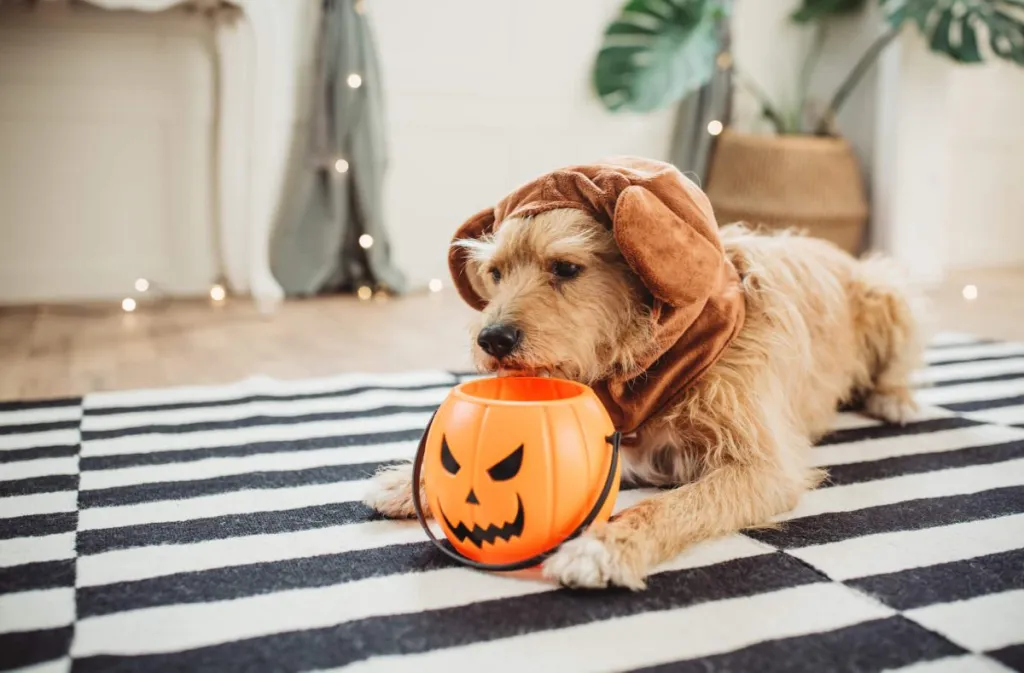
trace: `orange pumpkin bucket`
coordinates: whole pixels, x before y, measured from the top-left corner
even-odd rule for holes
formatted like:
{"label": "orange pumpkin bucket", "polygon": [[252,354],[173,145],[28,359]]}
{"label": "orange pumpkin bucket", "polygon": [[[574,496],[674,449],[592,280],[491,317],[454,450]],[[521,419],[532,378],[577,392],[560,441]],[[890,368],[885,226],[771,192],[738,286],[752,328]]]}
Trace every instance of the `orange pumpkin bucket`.
{"label": "orange pumpkin bucket", "polygon": [[477,569],[506,571],[534,567],[566,540],[579,535],[595,522],[608,521],[619,489],[619,437],[605,408],[590,387],[561,379],[522,377],[478,379],[456,386],[437,409],[421,440],[414,464],[414,484],[422,483],[430,509],[451,546],[439,542],[426,523],[418,487],[413,489],[414,508],[429,537],[445,554]]}

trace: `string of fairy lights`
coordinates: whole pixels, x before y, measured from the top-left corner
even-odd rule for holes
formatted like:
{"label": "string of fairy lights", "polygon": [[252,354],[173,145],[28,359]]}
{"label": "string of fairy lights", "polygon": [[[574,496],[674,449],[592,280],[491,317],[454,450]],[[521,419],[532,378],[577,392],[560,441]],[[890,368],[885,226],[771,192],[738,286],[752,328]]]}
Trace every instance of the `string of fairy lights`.
{"label": "string of fairy lights", "polygon": [[[356,295],[360,301],[368,301],[372,299],[385,300],[389,297],[389,293],[382,288],[375,291],[373,287],[364,284],[356,288]],[[334,170],[338,175],[343,176],[348,173],[351,167],[348,158],[341,156],[335,156],[333,163]],[[345,81],[349,88],[358,89],[363,85],[363,79],[360,73],[353,72],[348,74]],[[358,245],[365,250],[369,250],[375,243],[372,235],[364,233],[358,237]],[[428,288],[431,293],[440,293],[444,286],[443,281],[438,278],[433,278],[428,283]],[[365,13],[365,0],[355,0],[353,7],[355,12],[360,15]]]}
{"label": "string of fairy lights", "polygon": [[[125,296],[121,301],[121,309],[126,313],[132,313],[140,309],[144,304],[148,306],[158,303],[167,297],[153,280],[140,276],[134,283],[135,296]],[[227,284],[221,280],[211,285],[208,291],[209,298],[214,305],[220,305],[226,302],[228,298]],[[368,301],[372,299],[384,300],[390,296],[384,289],[375,290],[368,285],[360,285],[356,290],[356,295],[360,301]],[[338,176],[344,176],[350,171],[351,165],[348,158],[336,155],[330,164]],[[358,89],[363,85],[363,76],[356,71],[346,75],[345,82],[349,88]],[[358,237],[358,245],[365,250],[369,250],[375,243],[373,236],[365,233]],[[432,278],[426,286],[430,292],[435,294],[442,291],[444,284],[440,278]],[[353,7],[356,14],[365,14],[365,0],[355,0]]]}
{"label": "string of fairy lights", "polygon": [[[133,313],[144,305],[150,307],[157,305],[166,305],[169,300],[157,283],[144,277],[140,277],[135,280],[133,287],[137,294],[136,296],[127,296],[122,299],[120,305],[123,312],[128,313]],[[213,305],[222,305],[226,300],[228,295],[226,285],[221,282],[216,282],[210,286],[207,293]]]}

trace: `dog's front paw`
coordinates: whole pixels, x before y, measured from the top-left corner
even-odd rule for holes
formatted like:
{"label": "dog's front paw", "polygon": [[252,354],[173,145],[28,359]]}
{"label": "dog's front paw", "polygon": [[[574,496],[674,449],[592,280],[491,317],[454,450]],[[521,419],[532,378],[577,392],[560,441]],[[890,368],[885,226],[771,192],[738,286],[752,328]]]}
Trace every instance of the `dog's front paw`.
{"label": "dog's front paw", "polygon": [[907,388],[894,391],[884,392],[876,392],[869,396],[865,402],[865,412],[870,416],[894,424],[903,425],[915,419],[918,413],[918,407],[914,400],[912,393]]}
{"label": "dog's front paw", "polygon": [[[413,503],[412,480],[412,464],[402,464],[383,468],[377,472],[371,481],[370,488],[363,501],[368,507],[387,517],[396,519],[407,518],[412,518],[416,516]],[[426,499],[421,497],[425,515],[429,516]]]}
{"label": "dog's front paw", "polygon": [[543,575],[549,579],[571,588],[604,588],[610,586],[617,586],[639,591],[645,588],[643,573],[635,563],[631,563],[626,549],[593,533],[588,533],[566,543],[543,564]]}

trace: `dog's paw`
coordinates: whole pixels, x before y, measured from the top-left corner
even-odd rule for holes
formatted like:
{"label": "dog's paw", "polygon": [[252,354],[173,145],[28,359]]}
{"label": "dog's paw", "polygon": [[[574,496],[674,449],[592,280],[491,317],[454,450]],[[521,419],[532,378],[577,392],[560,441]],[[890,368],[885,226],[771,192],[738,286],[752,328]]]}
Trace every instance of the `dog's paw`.
{"label": "dog's paw", "polygon": [[[377,472],[371,481],[369,490],[365,496],[363,501],[366,505],[384,516],[396,519],[416,517],[413,501],[412,484],[412,464],[402,464],[383,468]],[[426,514],[427,505],[425,499],[421,499]]]}
{"label": "dog's paw", "polygon": [[566,543],[543,564],[542,572],[545,577],[567,587],[593,589],[614,586],[628,588],[636,591],[643,590],[645,586],[643,575],[627,562],[623,553],[612,544],[591,533],[586,534]]}
{"label": "dog's paw", "polygon": [[914,401],[911,393],[906,390],[882,393],[874,393],[867,398],[864,409],[867,414],[875,418],[894,424],[903,425],[915,419],[918,412],[918,407]]}

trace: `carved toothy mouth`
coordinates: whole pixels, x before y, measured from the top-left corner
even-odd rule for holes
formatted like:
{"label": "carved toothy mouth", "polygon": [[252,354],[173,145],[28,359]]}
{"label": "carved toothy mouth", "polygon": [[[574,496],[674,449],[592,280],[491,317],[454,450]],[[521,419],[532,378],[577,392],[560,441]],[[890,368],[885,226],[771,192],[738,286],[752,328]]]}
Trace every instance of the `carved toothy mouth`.
{"label": "carved toothy mouth", "polygon": [[475,547],[482,548],[484,541],[493,545],[497,538],[507,541],[522,534],[524,523],[524,512],[521,497],[517,495],[518,509],[514,520],[499,526],[492,524],[485,528],[475,525],[471,529],[461,522],[457,525],[453,524],[441,509],[441,515],[447,527],[461,543],[468,539]]}

